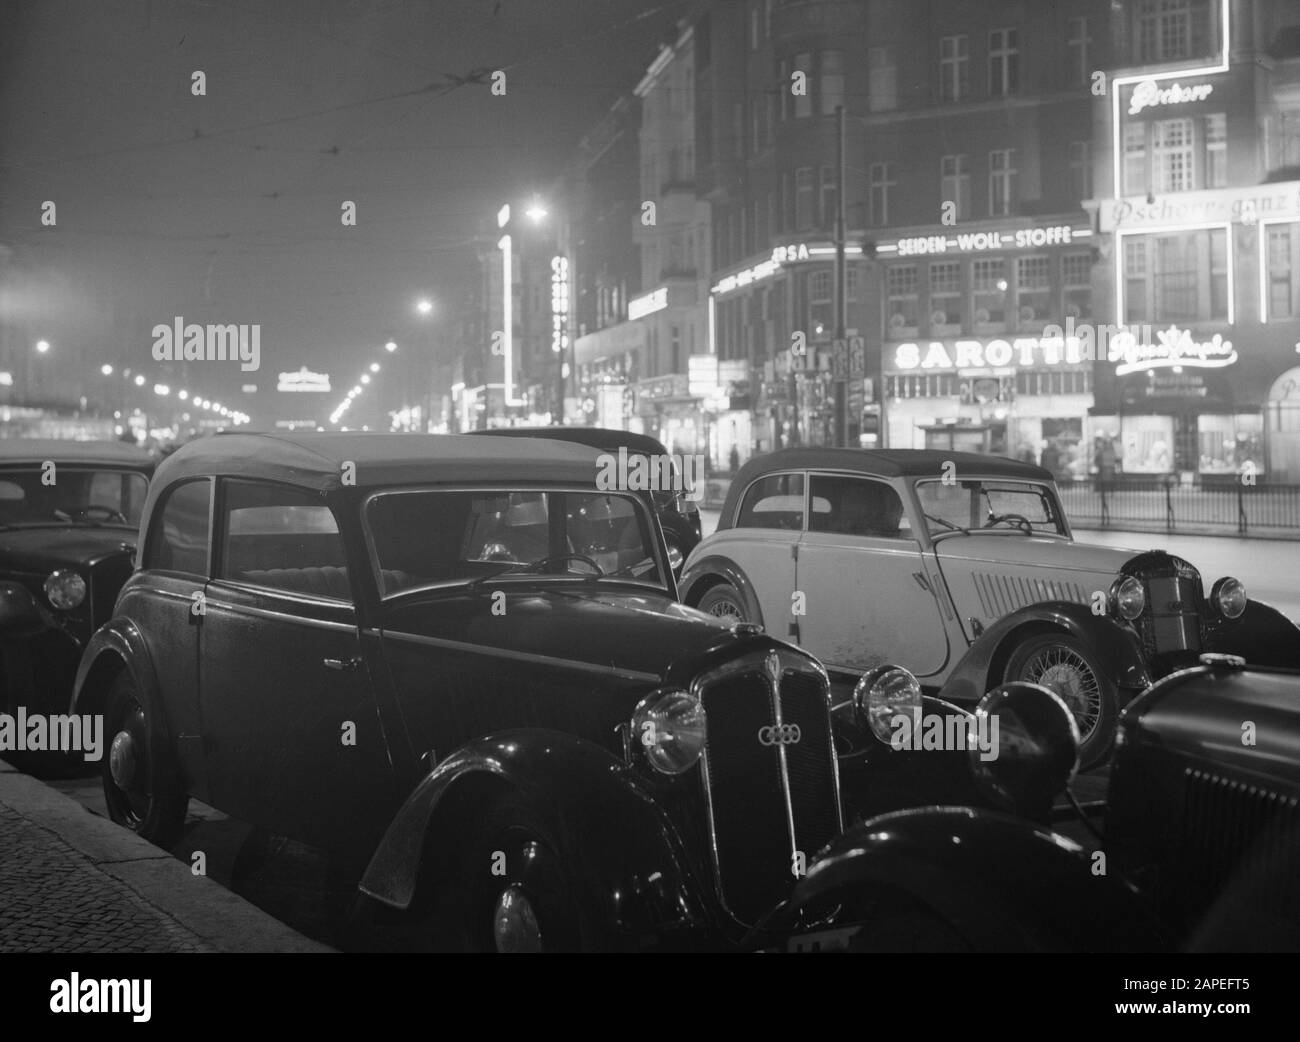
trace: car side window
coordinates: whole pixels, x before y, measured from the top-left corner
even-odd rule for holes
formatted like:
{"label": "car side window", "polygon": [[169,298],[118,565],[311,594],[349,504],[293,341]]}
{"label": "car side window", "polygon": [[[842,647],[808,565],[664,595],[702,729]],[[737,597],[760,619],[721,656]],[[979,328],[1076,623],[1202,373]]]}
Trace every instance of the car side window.
{"label": "car side window", "polygon": [[146,568],[186,573],[205,578],[208,573],[208,554],[210,531],[211,482],[206,478],[181,483],[167,492],[160,508],[155,511],[156,519],[150,535],[150,544],[144,559]]}
{"label": "car side window", "polygon": [[824,501],[830,507],[825,511],[814,509],[810,520],[809,531],[891,539],[910,538],[902,502],[895,488],[882,482],[858,477],[834,475],[812,475],[811,480],[811,494],[814,504]]}
{"label": "car side window", "polygon": [[754,482],[745,493],[737,518],[736,526],[743,528],[760,528],[801,531],[804,525],[804,475],[800,473],[771,474]]}
{"label": "car side window", "polygon": [[224,485],[221,510],[223,541],[217,577],[266,587],[338,600],[352,600],[343,544],[333,512],[316,494],[292,487],[230,479]]}

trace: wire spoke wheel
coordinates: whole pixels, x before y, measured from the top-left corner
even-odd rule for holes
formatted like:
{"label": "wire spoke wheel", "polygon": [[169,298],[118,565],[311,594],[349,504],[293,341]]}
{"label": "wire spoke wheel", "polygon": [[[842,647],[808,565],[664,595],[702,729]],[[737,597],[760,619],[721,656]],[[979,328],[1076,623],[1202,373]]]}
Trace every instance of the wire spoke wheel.
{"label": "wire spoke wheel", "polygon": [[713,616],[739,622],[747,621],[740,593],[729,584],[723,583],[711,587],[701,598],[698,605],[700,609]]}
{"label": "wire spoke wheel", "polygon": [[1024,679],[1048,688],[1060,696],[1074,715],[1082,738],[1086,739],[1095,730],[1101,714],[1101,690],[1097,678],[1088,662],[1071,649],[1056,645],[1047,647],[1033,656],[1025,666]]}

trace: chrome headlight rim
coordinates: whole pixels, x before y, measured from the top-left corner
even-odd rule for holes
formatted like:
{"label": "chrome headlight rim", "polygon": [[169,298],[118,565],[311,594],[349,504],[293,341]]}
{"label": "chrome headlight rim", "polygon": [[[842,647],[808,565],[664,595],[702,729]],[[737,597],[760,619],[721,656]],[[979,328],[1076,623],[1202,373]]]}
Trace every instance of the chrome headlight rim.
{"label": "chrome headlight rim", "polygon": [[679,687],[657,689],[643,698],[634,709],[631,720],[632,741],[640,747],[648,764],[659,773],[670,776],[685,774],[701,760],[707,739],[707,720],[701,700],[695,695]]}
{"label": "chrome headlight rim", "polygon": [[84,602],[87,594],[87,585],[85,580],[76,570],[68,568],[57,568],[44,581],[43,590],[48,601],[56,610],[67,611],[75,609]]}
{"label": "chrome headlight rim", "polygon": [[[1119,576],[1112,584],[1109,593],[1109,603],[1114,614],[1126,621],[1132,622],[1137,620],[1146,609],[1146,586],[1136,575]],[[1137,599],[1137,609],[1132,608],[1134,595]]]}
{"label": "chrome headlight rim", "polygon": [[915,676],[906,668],[890,663],[874,667],[862,676],[855,686],[853,700],[856,713],[860,722],[883,744],[890,745],[895,732],[892,721],[901,714],[916,722],[922,711],[922,696],[921,685]]}
{"label": "chrome headlight rim", "polygon": [[[1217,580],[1212,587],[1210,598],[1211,603],[1220,616],[1229,620],[1239,619],[1245,612],[1249,599],[1244,583],[1232,576],[1224,576]],[[1225,607],[1225,591],[1229,587],[1234,592],[1228,596],[1238,596],[1240,601],[1240,607],[1232,611]]]}

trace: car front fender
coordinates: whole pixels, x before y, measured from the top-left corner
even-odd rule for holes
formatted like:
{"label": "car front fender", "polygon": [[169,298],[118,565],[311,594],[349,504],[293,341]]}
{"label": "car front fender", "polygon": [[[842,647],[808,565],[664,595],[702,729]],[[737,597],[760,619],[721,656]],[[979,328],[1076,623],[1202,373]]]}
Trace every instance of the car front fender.
{"label": "car front fender", "polygon": [[748,621],[764,624],[757,594],[752,584],[741,568],[730,559],[719,555],[707,555],[689,564],[678,583],[680,600],[684,603],[694,607],[710,585],[714,585],[713,579],[720,578],[738,590],[745,602]]}
{"label": "car front fender", "polygon": [[1057,631],[1073,637],[1085,645],[1098,661],[1104,672],[1120,688],[1136,693],[1148,687],[1152,679],[1142,654],[1139,638],[1133,628],[1107,615],[1095,615],[1087,605],[1066,601],[1048,601],[1027,606],[1001,618],[976,639],[954,669],[938,694],[942,698],[959,703],[977,702],[989,689],[1001,683],[1004,668],[1016,646],[1037,632]]}
{"label": "car front fender", "polygon": [[1300,627],[1279,610],[1263,602],[1249,599],[1244,613],[1239,619],[1219,622],[1207,636],[1206,651],[1238,655],[1253,665],[1290,668],[1300,668]]}
{"label": "car front fender", "polygon": [[660,798],[608,751],[571,735],[550,731],[509,731],[474,741],[445,759],[417,785],[391,823],[363,875],[359,889],[369,897],[395,910],[409,909],[426,881],[425,864],[454,853],[486,801],[513,790],[555,814],[563,842],[580,836],[584,864],[573,865],[611,923],[620,931],[650,931],[700,918],[699,893],[675,829],[662,810]]}
{"label": "car front fender", "polygon": [[114,675],[123,668],[131,674],[136,691],[149,700],[155,711],[149,715],[161,729],[161,734],[166,734],[163,716],[165,712],[158,686],[152,658],[142,634],[131,620],[119,617],[109,620],[92,635],[81,657],[74,684],[70,712],[75,713],[103,713],[106,709],[103,700]]}
{"label": "car front fender", "polygon": [[930,807],[886,814],[850,830],[830,844],[795,888],[788,913],[839,905],[863,915],[869,933],[871,902],[904,895],[932,911],[979,951],[1164,951],[1168,945],[1137,891],[1122,880],[1098,871],[1096,857],[1065,837],[1002,813],[965,807]]}
{"label": "car front fender", "polygon": [[0,582],[0,638],[20,638],[34,636],[52,625],[50,620],[28,590],[18,582]]}

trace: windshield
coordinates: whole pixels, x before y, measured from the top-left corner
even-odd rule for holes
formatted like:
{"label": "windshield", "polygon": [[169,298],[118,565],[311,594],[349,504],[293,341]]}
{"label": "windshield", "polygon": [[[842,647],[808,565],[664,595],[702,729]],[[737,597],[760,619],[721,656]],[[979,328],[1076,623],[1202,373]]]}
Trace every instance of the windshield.
{"label": "windshield", "polygon": [[29,524],[67,523],[93,525],[105,524],[138,527],[147,487],[145,474],[133,471],[77,467],[55,463],[21,468],[8,468],[0,471],[0,528]]}
{"label": "windshield", "polygon": [[1054,492],[1048,486],[1036,483],[1004,480],[967,480],[950,483],[928,479],[916,482],[917,497],[931,535],[954,531],[1066,535],[1062,514]]}
{"label": "windshield", "polygon": [[385,492],[370,499],[365,519],[381,573],[380,587],[385,596],[406,588],[528,573],[596,578],[615,577],[664,586],[648,516],[633,496],[614,493],[578,491],[428,491]]}

